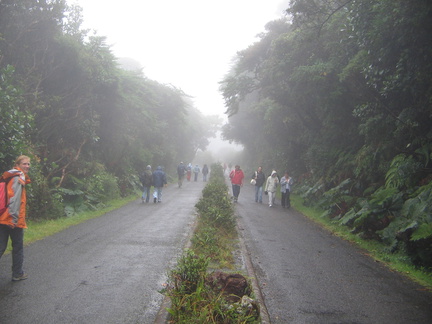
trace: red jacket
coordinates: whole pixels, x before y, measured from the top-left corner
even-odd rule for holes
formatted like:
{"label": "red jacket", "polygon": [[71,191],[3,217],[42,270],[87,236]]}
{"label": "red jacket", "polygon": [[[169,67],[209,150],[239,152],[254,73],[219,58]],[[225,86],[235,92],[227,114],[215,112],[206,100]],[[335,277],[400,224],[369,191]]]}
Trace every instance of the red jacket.
{"label": "red jacket", "polygon": [[230,174],[231,183],[237,185],[242,185],[243,180],[244,176],[244,174],[242,170],[240,169],[238,170],[232,170]]}
{"label": "red jacket", "polygon": [[4,213],[0,215],[0,224],[6,225],[12,227],[27,228],[25,219],[26,217],[26,194],[25,185],[31,182],[29,176],[23,173],[21,169],[17,168],[9,171],[4,172],[3,176],[2,176],[4,180],[10,179],[7,185],[8,199],[9,206]]}

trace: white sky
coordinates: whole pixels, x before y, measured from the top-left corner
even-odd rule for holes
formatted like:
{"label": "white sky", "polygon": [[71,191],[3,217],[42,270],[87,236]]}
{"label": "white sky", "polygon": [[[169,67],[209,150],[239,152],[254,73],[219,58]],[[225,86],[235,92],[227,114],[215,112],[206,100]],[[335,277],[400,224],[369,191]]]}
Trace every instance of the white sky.
{"label": "white sky", "polygon": [[196,0],[126,0],[119,1],[98,0],[69,0],[69,3],[75,3],[83,7],[84,28],[96,29],[98,36],[106,36],[115,56],[134,58],[144,67],[143,73],[150,79],[182,89],[187,94],[192,96],[196,107],[206,115],[215,114],[222,116],[225,110],[218,84],[229,71],[232,59],[239,50],[245,49],[257,40],[256,35],[265,31],[264,27],[268,22],[282,17],[284,9],[288,7],[289,0],[220,0],[216,1]]}

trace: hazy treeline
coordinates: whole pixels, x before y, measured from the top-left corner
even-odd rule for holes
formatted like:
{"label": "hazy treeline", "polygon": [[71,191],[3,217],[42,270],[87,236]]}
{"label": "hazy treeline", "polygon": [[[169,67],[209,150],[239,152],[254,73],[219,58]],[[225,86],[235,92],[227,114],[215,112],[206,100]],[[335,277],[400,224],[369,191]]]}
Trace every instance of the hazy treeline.
{"label": "hazy treeline", "polygon": [[191,161],[197,150],[205,148],[214,130],[215,118],[205,117],[194,107],[186,94],[172,86],[163,85],[148,79],[139,71],[132,72],[120,68],[105,39],[81,28],[81,7],[69,7],[64,0],[2,0],[0,4],[0,168],[3,172],[11,167],[16,156],[24,153],[32,158],[31,176],[33,183],[29,190],[29,216],[35,218],[57,217],[88,208],[96,208],[106,200],[130,193],[137,186],[137,174],[148,164],[153,166],[162,165],[168,171],[173,170],[180,160]]}
{"label": "hazy treeline", "polygon": [[230,118],[224,129],[224,137],[244,145],[249,161],[254,164],[289,170],[297,181],[295,187],[308,204],[318,204],[327,211],[326,216],[352,228],[355,233],[385,242],[391,250],[406,251],[415,265],[432,267],[432,46],[432,2],[425,0],[408,1],[402,0],[338,0],[292,0],[289,5],[287,19],[269,22],[259,40],[238,54],[236,63],[230,74],[224,78],[221,86]]}

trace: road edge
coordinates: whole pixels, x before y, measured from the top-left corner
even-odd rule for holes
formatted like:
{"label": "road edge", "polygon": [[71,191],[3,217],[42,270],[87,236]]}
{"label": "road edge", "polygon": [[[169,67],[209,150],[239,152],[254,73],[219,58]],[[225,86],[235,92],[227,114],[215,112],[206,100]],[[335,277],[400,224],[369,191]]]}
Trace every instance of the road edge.
{"label": "road edge", "polygon": [[259,305],[260,311],[261,324],[269,324],[271,323],[269,314],[267,308],[265,304],[263,295],[260,288],[259,283],[251,258],[244,241],[243,230],[240,222],[240,218],[237,214],[237,229],[239,240],[240,249],[243,257],[244,263],[248,277],[250,278],[253,291]]}

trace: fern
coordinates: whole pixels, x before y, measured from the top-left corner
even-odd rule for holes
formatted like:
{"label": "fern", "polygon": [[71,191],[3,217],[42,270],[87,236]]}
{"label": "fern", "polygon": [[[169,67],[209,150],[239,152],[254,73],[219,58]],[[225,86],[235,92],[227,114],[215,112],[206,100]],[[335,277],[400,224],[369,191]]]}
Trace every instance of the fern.
{"label": "fern", "polygon": [[432,223],[428,223],[430,224],[421,224],[413,233],[411,237],[411,241],[417,241],[423,239],[432,238]]}

